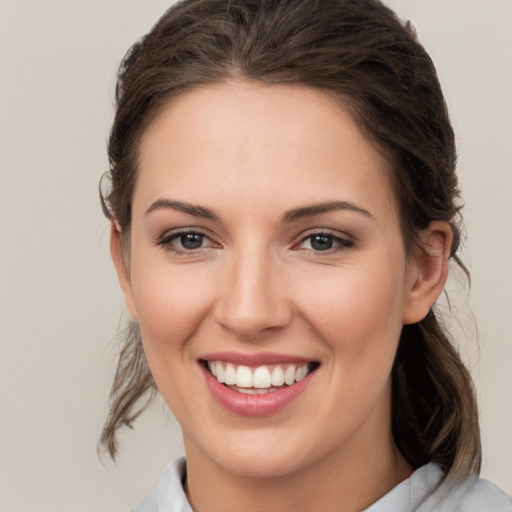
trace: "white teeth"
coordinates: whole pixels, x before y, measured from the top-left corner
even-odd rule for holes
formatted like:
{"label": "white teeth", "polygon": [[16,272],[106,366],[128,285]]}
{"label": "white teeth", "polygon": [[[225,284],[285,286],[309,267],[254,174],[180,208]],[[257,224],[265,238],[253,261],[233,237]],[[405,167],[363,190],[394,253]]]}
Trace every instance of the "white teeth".
{"label": "white teeth", "polygon": [[236,373],[237,373],[235,367],[230,363],[228,363],[226,367],[225,372],[224,378],[225,380],[225,384],[230,385],[235,385],[237,380]]}
{"label": "white teeth", "polygon": [[245,366],[239,366],[236,373],[236,386],[239,387],[249,388],[253,387],[253,376],[251,371],[249,367]]}
{"label": "white teeth", "polygon": [[294,365],[290,365],[286,370],[284,373],[284,380],[287,385],[291,385],[294,384],[295,380],[295,375],[296,371]]}
{"label": "white teeth", "polygon": [[224,383],[225,381],[225,372],[221,362],[217,362],[216,365],[216,376],[217,380],[221,383]]}
{"label": "white teeth", "polygon": [[251,388],[242,388],[236,387],[236,389],[234,389],[235,387],[230,388],[233,389],[240,393],[245,394],[267,394],[273,392],[277,390],[276,388],[261,389]]}
{"label": "white teeth", "polygon": [[238,388],[237,391],[244,394],[258,394],[258,390],[257,390],[253,388]]}
{"label": "white teeth", "polygon": [[285,383],[285,379],[284,372],[281,366],[277,365],[272,372],[271,378],[271,382],[272,386],[281,386]]}
{"label": "white teeth", "polygon": [[208,361],[208,367],[212,375],[216,377],[217,381],[226,385],[236,387],[238,392],[246,392],[251,394],[273,392],[285,384],[289,386],[304,379],[309,374],[309,364],[303,364],[299,366],[293,364],[286,364],[286,370],[283,370],[284,365],[276,364],[271,372],[268,366],[264,365],[252,369],[247,366],[237,366],[231,363],[224,363],[220,361]]}
{"label": "white teeth", "polygon": [[305,378],[308,373],[308,369],[307,365],[305,365],[300,367],[296,370],[295,377],[295,381],[298,382],[304,378]]}
{"label": "white teeth", "polygon": [[256,369],[254,373],[254,378],[253,387],[258,388],[270,388],[271,384],[272,384],[271,379],[271,375],[269,370],[267,366],[261,366]]}

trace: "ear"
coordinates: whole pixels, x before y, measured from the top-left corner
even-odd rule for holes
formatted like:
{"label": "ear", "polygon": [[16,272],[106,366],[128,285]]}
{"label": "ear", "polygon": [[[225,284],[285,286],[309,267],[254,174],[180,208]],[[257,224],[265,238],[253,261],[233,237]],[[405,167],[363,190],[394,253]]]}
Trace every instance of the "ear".
{"label": "ear", "polygon": [[403,324],[411,324],[422,320],[427,314],[443,290],[448,274],[448,264],[453,236],[452,230],[447,222],[441,221],[432,221],[428,228],[419,233],[420,245],[416,250],[414,256],[410,257],[408,272],[408,280],[403,311]]}
{"label": "ear", "polygon": [[132,292],[131,280],[129,270],[126,263],[126,256],[123,252],[121,244],[121,229],[119,225],[116,221],[111,221],[110,242],[110,248],[111,254],[117,273],[120,285],[122,289],[124,296],[127,309],[130,315],[135,319],[138,317]]}

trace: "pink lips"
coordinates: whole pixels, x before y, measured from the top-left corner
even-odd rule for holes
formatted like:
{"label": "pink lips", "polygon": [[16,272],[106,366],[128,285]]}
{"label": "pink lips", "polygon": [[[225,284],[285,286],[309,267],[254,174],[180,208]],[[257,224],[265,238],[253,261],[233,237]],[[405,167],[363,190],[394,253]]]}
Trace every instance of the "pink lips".
{"label": "pink lips", "polygon": [[[303,379],[290,386],[285,386],[275,391],[264,394],[246,394],[235,391],[217,381],[207,370],[204,366],[200,366],[206,381],[206,385],[217,402],[229,411],[235,414],[245,416],[265,416],[277,413],[289,404],[305,391],[315,372],[310,373]],[[232,352],[219,352],[202,355],[201,360],[230,362],[237,365],[245,365],[251,367],[283,363],[307,363],[312,360],[306,358],[274,353],[245,354]]]}
{"label": "pink lips", "polygon": [[230,362],[237,365],[244,365],[252,367],[271,364],[288,363],[307,363],[312,360],[302,357],[270,352],[263,352],[255,354],[247,354],[235,352],[216,352],[203,355],[200,359],[211,361],[221,361]]}

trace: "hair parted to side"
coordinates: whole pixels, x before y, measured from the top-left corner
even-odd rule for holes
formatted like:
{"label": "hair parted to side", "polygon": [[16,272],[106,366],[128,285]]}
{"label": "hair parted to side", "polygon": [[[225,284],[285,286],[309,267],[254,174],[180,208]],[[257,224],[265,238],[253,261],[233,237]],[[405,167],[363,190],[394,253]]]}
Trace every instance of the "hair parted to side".
{"label": "hair parted to side", "polygon": [[[109,187],[100,194],[104,211],[109,220],[118,222],[125,247],[130,231],[132,198],[137,177],[139,142],[146,129],[170,99],[185,91],[230,80],[248,80],[268,85],[285,84],[308,87],[327,92],[347,110],[370,140],[391,160],[393,169],[391,179],[399,209],[405,243],[408,251],[415,247],[418,232],[435,220],[448,221],[454,234],[450,257],[466,271],[456,254],[460,243],[459,210],[454,135],[433,63],[409,26],[402,24],[391,10],[376,0],[183,0],[169,9],[146,36],[131,47],[120,67],[116,91],[116,114],[109,141]],[[481,453],[477,408],[471,377],[432,309],[424,320],[403,327],[392,375],[392,425],[395,442],[406,460],[415,468],[432,461],[439,462],[447,475],[463,478],[480,471]],[[99,444],[114,458],[117,452],[116,433],[119,428],[132,425],[156,390],[143,353],[139,330],[132,325],[120,353],[118,368],[111,394],[111,407]]]}

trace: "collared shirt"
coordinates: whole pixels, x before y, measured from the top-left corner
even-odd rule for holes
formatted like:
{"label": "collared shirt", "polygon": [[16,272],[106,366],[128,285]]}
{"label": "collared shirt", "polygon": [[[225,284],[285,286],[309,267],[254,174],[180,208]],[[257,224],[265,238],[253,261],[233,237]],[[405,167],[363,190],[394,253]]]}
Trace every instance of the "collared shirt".
{"label": "collared shirt", "polygon": [[[416,470],[413,474],[368,508],[365,512],[512,512],[512,499],[497,487],[488,481],[474,477],[468,479],[458,487],[453,487],[447,482],[438,487],[439,482],[442,476],[442,470],[434,463],[430,463]],[[193,512],[182,487],[186,477],[186,464],[184,456],[173,460],[165,469],[155,490],[134,508],[130,512]]]}

